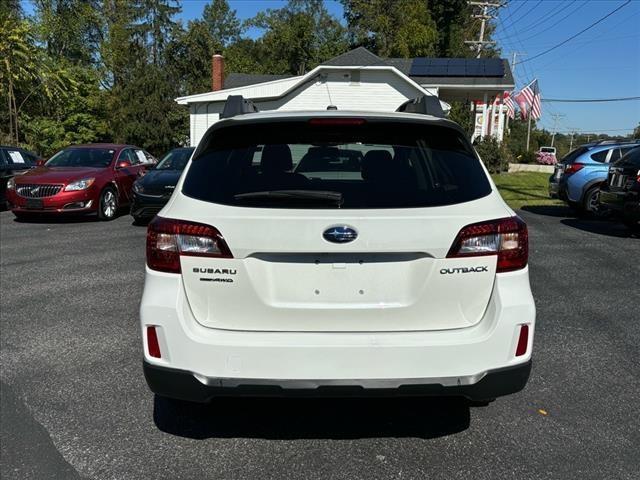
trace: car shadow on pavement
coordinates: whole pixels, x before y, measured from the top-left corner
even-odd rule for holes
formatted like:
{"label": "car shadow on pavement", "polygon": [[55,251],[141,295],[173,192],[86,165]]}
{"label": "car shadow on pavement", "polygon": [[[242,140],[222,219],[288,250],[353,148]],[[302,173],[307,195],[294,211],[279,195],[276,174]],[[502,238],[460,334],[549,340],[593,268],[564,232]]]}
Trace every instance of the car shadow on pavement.
{"label": "car shadow on pavement", "polygon": [[100,221],[95,215],[66,215],[62,216],[46,215],[35,215],[27,217],[15,218],[12,220],[17,223],[40,224],[58,224],[81,223],[92,223]]}
{"label": "car shadow on pavement", "polygon": [[621,223],[610,220],[588,220],[572,218],[561,220],[561,224],[584,231],[601,235],[622,238],[635,237],[631,231]]}
{"label": "car shadow on pavement", "polygon": [[345,439],[387,437],[401,437],[434,438],[458,433],[467,429],[470,423],[469,404],[462,398],[440,398],[418,397],[386,398],[217,398],[210,404],[196,404],[178,401],[155,396],[153,417],[156,425],[163,432],[192,439],[223,438],[306,439]]}
{"label": "car shadow on pavement", "polygon": [[575,213],[572,209],[567,206],[563,205],[538,205],[534,206],[524,205],[521,209],[527,212],[535,214],[540,215],[565,218],[568,217],[574,217]]}

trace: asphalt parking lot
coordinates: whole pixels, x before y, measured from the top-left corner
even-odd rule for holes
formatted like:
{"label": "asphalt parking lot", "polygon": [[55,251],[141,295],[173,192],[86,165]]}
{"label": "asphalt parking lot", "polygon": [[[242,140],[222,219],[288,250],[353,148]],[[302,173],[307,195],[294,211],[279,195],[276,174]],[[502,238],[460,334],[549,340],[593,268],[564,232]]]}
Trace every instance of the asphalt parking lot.
{"label": "asphalt parking lot", "polygon": [[532,286],[538,309],[532,378],[523,392],[474,409],[459,400],[399,399],[242,399],[218,401],[208,406],[172,405],[151,395],[142,376],[137,310],[143,282],[145,228],[133,226],[128,215],[109,223],[85,221],[17,223],[10,212],[0,212],[1,300],[1,471],[2,479],[84,478],[89,479],[310,478],[466,478],[545,478],[636,478],[640,469],[640,265],[640,242],[615,223],[577,220],[561,207],[540,207],[521,212],[530,228]]}

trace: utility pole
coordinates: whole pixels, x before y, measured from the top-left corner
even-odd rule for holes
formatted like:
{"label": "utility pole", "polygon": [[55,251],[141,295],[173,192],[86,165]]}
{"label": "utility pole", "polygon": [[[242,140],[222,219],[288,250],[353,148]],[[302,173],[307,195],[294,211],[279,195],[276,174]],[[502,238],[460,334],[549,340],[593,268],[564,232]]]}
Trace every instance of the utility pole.
{"label": "utility pole", "polygon": [[[487,21],[495,18],[497,9],[503,6],[501,3],[486,1],[469,1],[468,4],[473,7],[482,7],[482,14],[472,14],[471,17],[477,19],[481,19],[481,26],[478,40],[469,40],[464,42],[467,44],[472,45],[472,49],[477,50],[476,58],[480,58],[485,45],[490,45],[495,44],[495,41],[488,41],[484,39]],[[495,8],[492,13],[488,12],[490,8]]]}
{"label": "utility pole", "polygon": [[557,130],[557,126],[558,120],[565,117],[567,115],[563,114],[551,114],[552,118],[554,119],[554,123],[552,137],[551,145],[553,148],[554,144],[555,137]]}
{"label": "utility pole", "polygon": [[517,57],[520,56],[525,56],[528,54],[525,52],[519,52],[515,51],[513,52],[512,53],[512,63],[511,61],[512,70],[514,73],[515,75],[515,67],[517,64]]}
{"label": "utility pole", "polygon": [[569,151],[572,151],[573,149],[573,145],[574,135],[577,133],[574,131],[571,132],[570,142],[570,146]]}

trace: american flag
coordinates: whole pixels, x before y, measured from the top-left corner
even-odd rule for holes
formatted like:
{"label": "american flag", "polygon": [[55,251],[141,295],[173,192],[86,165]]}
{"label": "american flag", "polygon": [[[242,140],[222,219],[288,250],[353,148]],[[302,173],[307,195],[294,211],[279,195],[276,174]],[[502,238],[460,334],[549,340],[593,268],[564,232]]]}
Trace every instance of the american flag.
{"label": "american flag", "polygon": [[515,101],[518,105],[520,110],[521,117],[524,121],[527,117],[529,109],[529,105],[522,91],[518,93],[513,97]]}
{"label": "american flag", "polygon": [[507,109],[507,114],[509,118],[514,119],[515,117],[515,105],[511,96],[512,92],[506,91],[503,94],[503,101]]}
{"label": "american flag", "polygon": [[522,89],[520,93],[528,104],[529,108],[530,115],[535,119],[539,119],[541,116],[541,99],[537,79],[535,79],[528,85]]}

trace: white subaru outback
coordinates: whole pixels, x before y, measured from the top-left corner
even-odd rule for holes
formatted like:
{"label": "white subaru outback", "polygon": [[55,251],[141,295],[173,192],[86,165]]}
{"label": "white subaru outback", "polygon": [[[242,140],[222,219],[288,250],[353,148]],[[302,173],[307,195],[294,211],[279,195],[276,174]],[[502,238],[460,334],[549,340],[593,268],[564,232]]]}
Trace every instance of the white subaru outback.
{"label": "white subaru outback", "polygon": [[482,402],[523,389],[529,377],[535,313],[529,282],[527,227],[504,202],[463,131],[452,121],[421,114],[322,111],[249,113],[222,120],[207,130],[168,203],[148,227],[146,279],[140,312],[143,337],[145,379],[153,392],[166,397],[205,403],[217,395],[361,394],[455,395]]}

